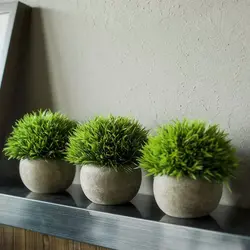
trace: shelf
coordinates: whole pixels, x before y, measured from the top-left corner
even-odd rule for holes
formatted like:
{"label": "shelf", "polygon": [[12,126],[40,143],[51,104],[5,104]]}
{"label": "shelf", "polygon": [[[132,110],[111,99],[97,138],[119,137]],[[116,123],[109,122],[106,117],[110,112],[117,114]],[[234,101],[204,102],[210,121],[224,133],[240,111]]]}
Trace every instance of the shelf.
{"label": "shelf", "polygon": [[6,186],[0,187],[0,224],[22,228],[59,237],[115,249],[148,249],[152,250],[157,249],[199,250],[208,249],[225,249],[229,250],[234,249],[250,249],[250,210],[234,208],[220,205],[210,216],[198,219],[181,219],[173,218],[163,214],[156,204],[152,196],[139,194],[135,198],[131,203],[125,205],[115,206],[102,206],[91,203],[84,195],[79,185],[72,185],[68,191],[62,194],[50,195],[41,195],[30,192],[23,186],[10,187]]}

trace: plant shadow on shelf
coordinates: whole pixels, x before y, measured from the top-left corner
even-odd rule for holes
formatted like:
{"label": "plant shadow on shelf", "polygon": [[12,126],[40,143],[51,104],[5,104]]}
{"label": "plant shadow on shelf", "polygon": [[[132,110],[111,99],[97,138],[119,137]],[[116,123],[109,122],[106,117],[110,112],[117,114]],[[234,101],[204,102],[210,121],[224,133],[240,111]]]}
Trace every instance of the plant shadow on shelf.
{"label": "plant shadow on shelf", "polygon": [[223,197],[222,198],[221,203],[227,206],[219,206],[213,213],[214,218],[218,218],[219,223],[224,230],[231,233],[235,233],[250,236],[250,225],[249,221],[250,217],[250,193],[249,195],[250,183],[249,181],[250,177],[250,155],[249,151],[240,150],[237,155],[239,159],[240,165],[238,170],[236,174],[236,178],[230,181],[230,184],[229,184],[231,191],[226,187],[224,187]]}
{"label": "plant shadow on shelf", "polygon": [[150,195],[153,195],[153,176],[147,176],[147,172],[143,169],[142,170],[142,182],[140,188],[139,193]]}
{"label": "plant shadow on shelf", "polygon": [[140,211],[131,203],[130,202],[125,204],[119,205],[101,205],[93,203],[90,204],[87,208],[87,209],[92,210],[104,212],[108,213],[115,214],[132,217],[138,218],[142,218]]}
{"label": "plant shadow on shelf", "polygon": [[170,223],[168,224],[173,224],[177,225],[190,227],[203,229],[207,230],[218,231],[223,231],[215,219],[211,216],[206,216],[198,218],[188,218],[190,219],[184,218],[177,218],[166,215],[164,215],[160,221],[161,222]]}
{"label": "plant shadow on shelf", "polygon": [[250,180],[250,152],[242,150],[237,153],[239,160],[240,165],[236,173],[236,178],[231,180],[229,184],[231,190],[229,190],[225,185],[223,192],[223,196],[221,202],[221,204],[226,205],[233,205],[237,207],[246,208],[250,209],[250,197],[249,193],[250,185],[249,178]]}
{"label": "plant shadow on shelf", "polygon": [[[40,8],[33,8],[31,14],[27,27],[24,32],[18,38],[23,45],[25,44],[22,55],[18,56],[19,60],[18,60],[16,69],[12,68],[6,70],[6,74],[11,75],[8,78],[8,82],[2,84],[0,94],[1,122],[0,146],[2,151],[5,142],[16,120],[20,118],[26,113],[39,109],[53,109],[52,93],[49,78],[48,61],[48,57],[46,49],[45,37],[43,27],[43,22]],[[0,163],[0,181],[1,185],[19,185],[22,183],[18,171],[19,162],[15,160],[9,161],[1,152]],[[15,48],[10,48],[8,58],[14,56],[10,54],[15,52]],[[14,79],[12,75],[17,75]],[[8,90],[12,87],[12,91]]]}
{"label": "plant shadow on shelf", "polygon": [[116,214],[132,217],[141,218],[158,221],[163,215],[163,213],[158,207],[153,196],[149,195],[137,194],[131,202],[119,205],[100,205],[92,203],[84,194],[80,185],[73,184],[67,191],[68,191],[75,201],[78,207],[83,208],[87,208],[91,210],[107,212],[107,213]]}
{"label": "plant shadow on shelf", "polygon": [[215,211],[211,213],[211,215],[217,222],[223,230],[224,232],[241,235],[249,236],[250,234],[250,211],[247,209],[240,208],[231,206],[219,206]]}
{"label": "plant shadow on shelf", "polygon": [[139,194],[139,192],[131,202],[140,212],[142,216],[142,218],[155,221],[159,221],[163,216],[164,214],[160,209],[157,204],[153,195],[149,195]]}
{"label": "plant shadow on shelf", "polygon": [[53,203],[69,206],[76,207],[77,205],[73,197],[66,191],[63,192],[54,194],[42,194],[31,192],[29,192],[26,196],[26,198],[33,200],[43,201]]}
{"label": "plant shadow on shelf", "polygon": [[85,195],[80,185],[73,184],[68,190],[67,190],[74,200],[76,204],[79,208],[86,208],[90,210],[98,211],[103,212],[114,214],[122,215],[132,217],[140,218],[142,217],[141,213],[138,208],[134,204],[130,202],[125,204],[117,205],[103,205],[92,203]]}

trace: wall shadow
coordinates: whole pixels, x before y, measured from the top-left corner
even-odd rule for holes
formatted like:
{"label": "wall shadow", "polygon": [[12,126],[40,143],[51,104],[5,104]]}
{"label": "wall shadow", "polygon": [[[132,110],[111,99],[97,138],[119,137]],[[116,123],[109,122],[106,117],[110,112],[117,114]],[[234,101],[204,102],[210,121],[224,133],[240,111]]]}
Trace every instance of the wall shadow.
{"label": "wall shadow", "polygon": [[49,56],[46,47],[45,34],[42,16],[42,9],[38,8],[32,8],[31,27],[29,43],[29,47],[27,55],[27,64],[24,77],[26,86],[24,95],[26,96],[26,112],[28,112],[42,108],[43,109],[53,109],[53,102],[52,93],[49,76],[49,71],[48,66]]}
{"label": "wall shadow", "polygon": [[142,170],[142,181],[139,192],[141,194],[152,195],[153,193],[153,176],[147,176],[147,172],[143,169]]}
{"label": "wall shadow", "polygon": [[249,208],[250,208],[250,197],[249,193],[250,187],[250,154],[248,150],[241,150],[236,154],[239,159],[240,166],[236,172],[236,178],[232,179],[229,184],[231,190],[230,190],[226,187],[224,187],[222,200],[221,199],[221,204],[226,205],[234,205],[238,207]]}
{"label": "wall shadow", "polygon": [[[42,108],[42,109],[49,108],[53,109],[52,93],[49,80],[48,67],[48,57],[46,49],[45,39],[41,14],[41,9],[33,8],[22,27],[18,24],[22,22],[16,18],[15,24],[17,22],[15,29],[18,29],[17,33],[11,40],[16,40],[17,42],[11,42],[4,76],[7,80],[3,82],[0,91],[1,130],[0,141],[1,152],[5,142],[16,120],[22,117],[25,113]],[[0,163],[0,185],[21,184],[18,168],[19,162],[14,160],[9,161],[1,153]],[[14,66],[12,62],[13,58],[17,59]]]}

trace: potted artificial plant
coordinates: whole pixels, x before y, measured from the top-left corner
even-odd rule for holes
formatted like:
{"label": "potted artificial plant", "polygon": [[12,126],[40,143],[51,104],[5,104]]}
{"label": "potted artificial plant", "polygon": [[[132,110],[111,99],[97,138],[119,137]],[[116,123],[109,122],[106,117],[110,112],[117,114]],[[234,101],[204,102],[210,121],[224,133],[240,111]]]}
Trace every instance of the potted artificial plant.
{"label": "potted artificial plant", "polygon": [[108,205],[114,205],[129,202],[138,192],[141,182],[141,171],[138,167],[138,159],[141,154],[140,150],[147,140],[147,135],[148,131],[135,120],[124,117],[116,117],[111,115],[107,117],[98,117],[83,124],[78,126],[70,138],[67,153],[67,160],[72,163],[82,166],[80,174],[80,180],[82,188],[87,198],[94,203]]}
{"label": "potted artificial plant", "polygon": [[54,193],[64,191],[71,185],[75,175],[75,166],[64,161],[67,142],[70,134],[76,126],[76,122],[72,121],[65,116],[59,113],[53,113],[50,111],[38,111],[30,114],[26,114],[23,118],[17,121],[8,139],[4,149],[5,155],[10,159],[16,159],[20,160],[19,170],[22,181],[27,188],[33,192],[40,193]]}
{"label": "potted artificial plant", "polygon": [[156,136],[151,136],[142,151],[142,156],[140,160],[140,166],[146,170],[149,174],[155,176],[154,180],[153,189],[156,201],[163,212],[170,216],[184,218],[189,218],[205,216],[214,210],[217,206],[220,200],[222,193],[222,183],[232,177],[235,170],[238,164],[235,155],[235,151],[227,137],[227,134],[216,125],[206,125],[206,123],[199,121],[185,121],[177,121],[159,128]]}

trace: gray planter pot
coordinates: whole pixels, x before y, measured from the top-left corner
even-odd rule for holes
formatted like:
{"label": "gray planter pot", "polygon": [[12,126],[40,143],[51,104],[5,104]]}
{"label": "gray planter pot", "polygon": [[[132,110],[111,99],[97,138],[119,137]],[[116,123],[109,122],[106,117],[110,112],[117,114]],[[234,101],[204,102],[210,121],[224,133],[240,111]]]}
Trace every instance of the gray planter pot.
{"label": "gray planter pot", "polygon": [[31,191],[37,193],[55,193],[64,191],[72,184],[75,174],[75,166],[72,165],[63,161],[57,160],[47,160],[49,161],[41,160],[30,160],[26,159],[20,161],[19,169],[21,178],[25,186]]}
{"label": "gray planter pot", "polygon": [[175,217],[184,218],[192,218],[201,217],[207,215],[213,211],[218,205],[222,195],[222,184],[212,183],[202,180],[193,180],[189,178],[182,178],[178,180],[175,178],[167,176],[156,176],[154,179],[153,190],[156,201],[161,210],[168,215]]}
{"label": "gray planter pot", "polygon": [[129,173],[122,171],[116,171],[111,168],[92,165],[84,165],[81,169],[80,176],[80,180],[83,191],[89,200],[91,200],[93,203],[105,205],[116,205],[128,202],[132,200],[137,193],[140,187],[141,183],[141,169],[136,169]]}

